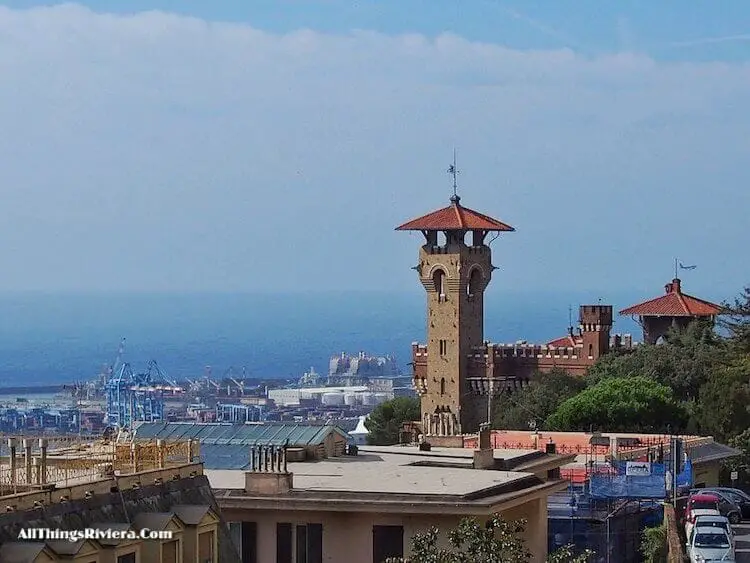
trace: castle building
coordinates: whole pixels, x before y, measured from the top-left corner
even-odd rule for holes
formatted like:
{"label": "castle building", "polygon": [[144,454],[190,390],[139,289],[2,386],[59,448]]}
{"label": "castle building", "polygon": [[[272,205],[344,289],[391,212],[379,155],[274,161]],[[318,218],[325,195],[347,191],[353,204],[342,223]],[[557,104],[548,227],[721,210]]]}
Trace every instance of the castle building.
{"label": "castle building", "polygon": [[713,325],[715,318],[723,312],[723,308],[719,305],[692,296],[682,292],[681,279],[675,278],[672,282],[665,285],[665,294],[658,297],[629,307],[620,311],[620,315],[634,316],[643,330],[643,341],[647,344],[656,344],[664,340],[671,329],[685,329],[690,322],[697,320],[703,321]]}
{"label": "castle building", "polygon": [[427,344],[412,344],[414,386],[421,399],[421,422],[423,435],[430,436],[431,442],[450,443],[450,438],[477,431],[481,423],[489,421],[491,412],[491,396],[524,384],[533,373],[559,367],[573,374],[583,375],[588,367],[609,350],[613,313],[610,305],[584,305],[580,307],[579,330],[545,345],[511,344],[493,344],[484,340],[484,292],[496,267],[492,265],[489,234],[515,231],[510,225],[463,206],[455,192],[449,206],[412,220],[398,227],[399,231],[420,231],[426,239],[419,252],[419,263],[414,267],[427,294]]}

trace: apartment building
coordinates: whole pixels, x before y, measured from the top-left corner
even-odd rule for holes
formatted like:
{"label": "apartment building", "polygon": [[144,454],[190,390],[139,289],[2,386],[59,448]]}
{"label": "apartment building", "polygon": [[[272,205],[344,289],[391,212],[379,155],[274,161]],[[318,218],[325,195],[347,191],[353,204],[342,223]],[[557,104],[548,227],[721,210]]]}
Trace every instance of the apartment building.
{"label": "apartment building", "polygon": [[[73,561],[81,563],[239,563],[239,557],[205,475],[194,444],[78,444],[58,449],[49,449],[45,439],[17,441],[12,438],[8,445],[11,453],[0,461],[0,563],[45,563],[57,561]],[[70,539],[70,532],[89,535]]]}
{"label": "apartment building", "polygon": [[284,448],[253,447],[249,469],[205,470],[244,563],[379,563],[389,557],[409,556],[412,536],[433,526],[441,529],[441,542],[447,541],[447,532],[468,516],[484,520],[497,512],[508,520],[525,519],[528,523],[524,537],[536,561],[544,561],[547,553],[547,496],[567,486],[559,476],[559,468],[574,457],[534,451],[491,450],[484,439],[481,449],[439,448],[423,451],[417,446],[369,446],[359,448],[356,454],[308,461],[288,461]]}

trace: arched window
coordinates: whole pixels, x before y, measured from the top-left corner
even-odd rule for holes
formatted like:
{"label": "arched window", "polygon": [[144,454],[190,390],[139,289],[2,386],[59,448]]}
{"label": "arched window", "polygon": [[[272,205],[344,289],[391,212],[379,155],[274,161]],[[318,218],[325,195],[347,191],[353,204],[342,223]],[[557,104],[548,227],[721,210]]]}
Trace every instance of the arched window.
{"label": "arched window", "polygon": [[478,268],[475,268],[471,271],[467,285],[467,296],[472,297],[480,291],[481,283],[482,279],[480,271]]}
{"label": "arched window", "polygon": [[443,395],[445,394],[445,378],[441,378],[440,387],[440,394]]}
{"label": "arched window", "polygon": [[445,296],[445,273],[440,269],[436,269],[433,274],[433,281],[435,290],[441,297]]}

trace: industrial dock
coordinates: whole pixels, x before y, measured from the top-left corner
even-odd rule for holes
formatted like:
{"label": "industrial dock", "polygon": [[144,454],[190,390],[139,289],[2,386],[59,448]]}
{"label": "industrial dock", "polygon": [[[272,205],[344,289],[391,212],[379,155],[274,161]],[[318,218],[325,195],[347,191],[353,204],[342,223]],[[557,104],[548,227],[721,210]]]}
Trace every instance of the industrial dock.
{"label": "industrial dock", "polygon": [[39,388],[12,388],[0,393],[0,432],[11,433],[100,435],[108,430],[130,429],[140,422],[191,422],[257,423],[266,421],[328,423],[334,420],[343,427],[357,427],[378,404],[398,396],[414,396],[411,374],[405,376],[392,356],[372,356],[364,352],[353,355],[343,353],[330,357],[327,374],[318,374],[313,367],[297,379],[259,379],[247,377],[245,368],[227,368],[216,378],[210,365],[205,367],[202,376],[182,381],[173,381],[155,360],[148,361],[142,369],[125,361],[125,342],[123,338],[116,358],[93,379],[68,385]]}

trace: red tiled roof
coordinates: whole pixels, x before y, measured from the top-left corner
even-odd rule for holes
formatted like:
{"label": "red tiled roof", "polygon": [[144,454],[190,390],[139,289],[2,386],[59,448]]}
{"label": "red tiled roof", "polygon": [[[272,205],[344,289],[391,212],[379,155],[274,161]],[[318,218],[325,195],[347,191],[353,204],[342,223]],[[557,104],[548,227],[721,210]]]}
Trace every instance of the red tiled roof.
{"label": "red tiled roof", "polygon": [[559,347],[575,347],[580,340],[576,340],[572,335],[567,335],[554,340],[547,343],[548,346]]}
{"label": "red tiled roof", "polygon": [[630,307],[620,311],[620,315],[659,316],[690,317],[719,315],[724,311],[722,307],[713,303],[682,293],[680,279],[674,279],[671,283],[666,285],[666,294],[661,296]]}
{"label": "red tiled roof", "polygon": [[454,230],[512,231],[516,230],[512,227],[487,215],[486,215],[460,205],[460,198],[454,196],[451,200],[451,205],[412,220],[396,228],[396,230],[439,230],[443,231]]}

